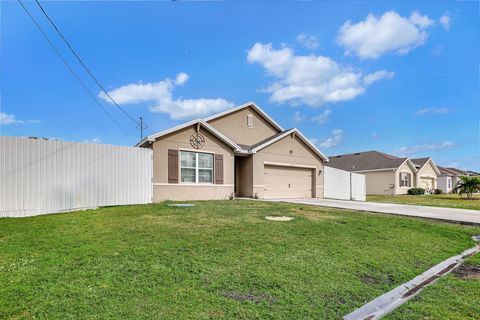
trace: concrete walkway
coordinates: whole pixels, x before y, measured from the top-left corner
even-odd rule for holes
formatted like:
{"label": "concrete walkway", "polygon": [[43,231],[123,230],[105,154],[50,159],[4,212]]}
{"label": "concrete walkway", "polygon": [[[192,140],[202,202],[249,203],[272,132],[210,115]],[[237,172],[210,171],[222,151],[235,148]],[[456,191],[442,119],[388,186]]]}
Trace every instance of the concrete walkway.
{"label": "concrete walkway", "polygon": [[480,211],[476,210],[434,207],[397,204],[378,203],[370,202],[362,202],[342,200],[324,199],[276,199],[269,201],[274,201],[294,203],[336,208],[381,213],[427,218],[466,224],[480,225]]}

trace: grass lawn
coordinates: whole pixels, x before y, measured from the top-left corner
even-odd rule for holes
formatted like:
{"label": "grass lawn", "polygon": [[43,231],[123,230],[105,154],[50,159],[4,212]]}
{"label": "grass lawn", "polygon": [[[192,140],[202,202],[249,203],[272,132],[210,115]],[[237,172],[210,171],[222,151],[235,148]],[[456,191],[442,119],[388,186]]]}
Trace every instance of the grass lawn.
{"label": "grass lawn", "polygon": [[[169,319],[193,318],[198,319],[220,318],[239,319],[265,318],[272,319],[337,319],[381,294],[410,279],[443,260],[473,246],[472,235],[480,233],[480,228],[402,217],[353,212],[335,209],[256,201],[212,201],[196,203],[195,208],[168,208],[167,203],[105,208],[96,210],[19,219],[0,219],[0,318],[21,319],[45,318],[52,319],[156,318]],[[440,318],[461,314],[462,319],[475,318],[480,288],[479,280],[458,280],[450,277],[427,290],[426,295],[391,316],[410,320],[418,309],[427,314],[440,307]],[[297,218],[289,222],[265,221],[265,215],[285,215]],[[450,284],[458,287],[462,295],[458,297],[448,293]]]}
{"label": "grass lawn", "polygon": [[480,196],[478,195],[474,196],[474,199],[467,199],[457,194],[443,194],[441,195],[405,195],[393,196],[375,195],[367,196],[367,201],[374,202],[391,203],[406,204],[430,206],[441,207],[446,207],[466,209],[476,210],[480,210]]}

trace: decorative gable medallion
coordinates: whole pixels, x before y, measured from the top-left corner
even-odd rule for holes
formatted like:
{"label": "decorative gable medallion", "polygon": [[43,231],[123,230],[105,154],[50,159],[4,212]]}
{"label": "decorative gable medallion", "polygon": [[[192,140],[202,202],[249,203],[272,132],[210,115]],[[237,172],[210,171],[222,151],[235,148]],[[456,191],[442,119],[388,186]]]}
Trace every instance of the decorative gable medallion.
{"label": "decorative gable medallion", "polygon": [[200,149],[204,146],[205,142],[205,138],[202,134],[197,132],[197,133],[192,134],[190,138],[190,143],[192,147],[196,149]]}

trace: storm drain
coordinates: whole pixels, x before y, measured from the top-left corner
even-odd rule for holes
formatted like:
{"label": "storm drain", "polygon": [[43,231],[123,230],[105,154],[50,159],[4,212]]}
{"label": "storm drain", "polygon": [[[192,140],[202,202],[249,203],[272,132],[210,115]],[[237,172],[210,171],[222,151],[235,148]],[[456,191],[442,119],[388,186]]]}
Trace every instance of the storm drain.
{"label": "storm drain", "polygon": [[266,220],[275,221],[281,221],[285,222],[286,221],[290,221],[294,219],[294,217],[282,216],[266,216],[265,218]]}
{"label": "storm drain", "polygon": [[365,320],[379,319],[397,308],[418,294],[427,286],[433,283],[443,276],[454,270],[462,264],[464,260],[480,252],[480,245],[476,245],[476,246],[463,252],[462,254],[454,256],[440,263],[408,282],[403,284],[380,296],[363,306],[349,314],[343,317],[346,320],[356,320],[360,319]]}

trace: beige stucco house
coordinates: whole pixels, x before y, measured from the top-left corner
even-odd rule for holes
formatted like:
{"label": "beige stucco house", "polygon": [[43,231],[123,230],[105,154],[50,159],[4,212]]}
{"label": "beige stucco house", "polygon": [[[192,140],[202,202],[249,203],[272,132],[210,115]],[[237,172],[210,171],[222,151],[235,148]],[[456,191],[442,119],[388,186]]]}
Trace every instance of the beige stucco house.
{"label": "beige stucco house", "polygon": [[[333,156],[329,158],[328,166],[365,175],[366,179],[366,195],[395,195],[406,194],[409,189],[418,186],[417,178],[418,170],[414,163],[409,158],[401,158],[381,152],[376,151],[358,152],[357,153]],[[429,171],[425,168],[425,172]]]}
{"label": "beige stucco house", "polygon": [[168,199],[175,200],[191,200],[224,199],[230,196],[268,198],[323,198],[323,166],[329,159],[319,150],[296,128],[285,130],[260,108],[252,102],[203,119],[197,119],[149,136],[136,145],[153,149],[153,201],[157,202]]}
{"label": "beige stucco house", "polygon": [[477,174],[473,172],[465,171],[460,169],[449,167],[448,168],[444,167],[438,167],[441,173],[438,178],[438,187],[445,193],[449,193],[454,192],[455,185],[460,181],[460,177],[465,176],[476,176]]}
{"label": "beige stucco house", "polygon": [[417,170],[416,179],[416,183],[417,187],[423,188],[426,190],[430,190],[437,189],[438,185],[438,178],[441,174],[440,170],[436,165],[434,161],[429,157],[424,157],[426,158],[422,158],[410,159],[415,166]]}

